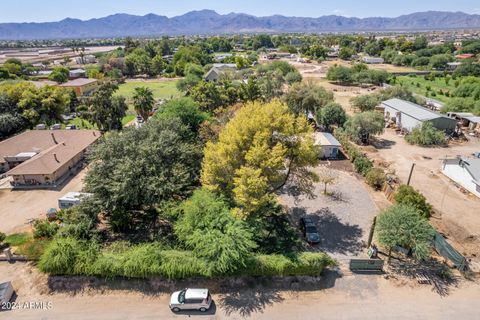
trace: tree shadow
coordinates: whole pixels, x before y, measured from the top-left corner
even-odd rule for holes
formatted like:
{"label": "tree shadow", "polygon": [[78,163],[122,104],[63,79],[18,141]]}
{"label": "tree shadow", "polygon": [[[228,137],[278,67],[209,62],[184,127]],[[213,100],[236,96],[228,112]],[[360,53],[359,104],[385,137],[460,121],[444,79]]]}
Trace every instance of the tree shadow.
{"label": "tree shadow", "polygon": [[460,278],[452,273],[447,265],[433,258],[427,261],[417,261],[412,259],[404,260],[392,260],[388,269],[388,273],[393,276],[403,276],[422,283],[432,285],[432,290],[442,297],[448,296],[452,287],[457,287],[459,283]]}
{"label": "tree shadow", "polygon": [[233,313],[237,313],[243,317],[249,317],[253,313],[263,312],[263,311],[267,306],[271,306],[276,303],[280,303],[284,301],[284,299],[279,292],[271,290],[251,290],[246,292],[238,291],[227,294],[219,299],[219,303],[229,318]]}
{"label": "tree shadow", "polygon": [[391,140],[384,139],[377,137],[372,137],[370,140],[370,144],[376,148],[377,149],[391,149],[392,147],[392,146],[396,145],[396,142]]}
{"label": "tree shadow", "polygon": [[328,193],[327,196],[330,199],[336,202],[350,203],[348,202],[350,202],[343,192],[336,190],[333,191]]}
{"label": "tree shadow", "polygon": [[357,225],[346,224],[340,221],[338,217],[327,208],[323,208],[315,212],[307,213],[306,209],[302,207],[296,207],[291,209],[291,216],[296,222],[302,217],[307,215],[312,218],[317,227],[320,237],[320,243],[314,248],[328,253],[350,255],[357,255],[362,251],[364,244],[362,240],[361,240],[363,232],[361,228]]}

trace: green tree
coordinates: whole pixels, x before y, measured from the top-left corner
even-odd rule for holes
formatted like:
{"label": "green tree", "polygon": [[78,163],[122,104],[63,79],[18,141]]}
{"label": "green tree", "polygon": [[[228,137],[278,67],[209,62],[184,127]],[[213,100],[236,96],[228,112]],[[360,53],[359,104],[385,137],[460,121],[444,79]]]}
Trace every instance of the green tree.
{"label": "green tree", "polygon": [[446,137],[444,132],[437,129],[433,127],[432,123],[428,122],[423,122],[422,125],[415,128],[405,138],[406,141],[411,144],[415,144],[423,146],[439,145],[443,145],[446,141]]}
{"label": "green tree", "polygon": [[158,119],[154,118],[139,129],[127,128],[122,133],[114,132],[102,143],[95,147],[91,155],[92,167],[88,172],[85,179],[86,189],[94,194],[94,199],[106,216],[113,230],[125,230],[133,227],[132,222],[135,212],[150,211],[159,203],[175,199],[181,199],[187,197],[198,183],[201,158],[201,150],[197,142],[192,140],[190,129],[185,126],[177,119]]}
{"label": "green tree", "polygon": [[298,115],[299,114],[309,114],[316,115],[320,109],[333,101],[333,93],[327,90],[318,84],[313,82],[308,82],[304,83],[295,83],[286,94],[285,99],[291,111]]}
{"label": "green tree", "polygon": [[360,95],[362,96],[355,97],[350,100],[351,103],[354,108],[357,109],[362,112],[367,111],[371,111],[375,109],[380,103],[381,101],[374,95]]}
{"label": "green tree", "polygon": [[327,75],[327,79],[331,81],[340,83],[341,84],[349,84],[353,83],[353,72],[350,68],[341,66],[333,66],[328,69]]}
{"label": "green tree", "polygon": [[251,255],[252,250],[256,247],[252,234],[247,225],[244,221],[235,217],[224,200],[213,193],[203,189],[197,189],[191,198],[184,202],[182,206],[183,215],[175,225],[175,233],[182,242],[199,257],[207,259],[212,269],[212,274],[222,274],[235,271],[240,268],[244,268]]}
{"label": "green tree", "polygon": [[145,121],[147,121],[155,103],[155,98],[154,100],[153,92],[150,88],[146,87],[138,87],[134,89],[133,102],[135,110]]}
{"label": "green tree", "polygon": [[128,107],[123,96],[114,96],[115,91],[118,90],[118,85],[108,82],[106,82],[98,87],[91,96],[87,97],[77,109],[83,118],[96,124],[101,131],[120,130],[122,129],[122,120],[125,115]]}
{"label": "green tree", "polygon": [[359,113],[348,119],[345,125],[346,131],[353,140],[358,143],[360,142],[369,143],[370,135],[373,135],[383,133],[384,129],[384,119],[382,114],[378,112],[374,111],[366,111],[368,112]]}
{"label": "green tree", "polygon": [[432,206],[427,202],[425,197],[419,192],[412,187],[405,185],[401,185],[398,190],[394,197],[396,203],[408,205],[414,208],[420,216],[428,219],[430,217],[432,210]]}
{"label": "green tree", "polygon": [[290,113],[287,106],[279,101],[275,100],[269,103],[263,104],[259,102],[250,103],[238,111],[234,118],[230,121],[220,133],[218,143],[208,142],[205,148],[205,155],[202,167],[202,184],[209,190],[224,194],[227,199],[239,206],[239,215],[247,216],[259,208],[270,202],[275,192],[284,186],[288,182],[294,182],[299,190],[308,193],[312,190],[312,184],[319,178],[307,168],[316,165],[318,152],[314,145],[313,130],[304,116],[296,117]]}
{"label": "green tree", "polygon": [[345,123],[347,119],[346,113],[342,106],[333,102],[329,102],[325,107],[321,108],[316,117],[318,123],[324,125],[328,130],[332,125],[336,125],[338,127],[342,127]]}
{"label": "green tree", "polygon": [[355,50],[349,47],[342,47],[339,52],[339,58],[343,60],[347,60],[351,59],[352,56],[356,54]]}
{"label": "green tree", "polygon": [[155,115],[156,118],[161,119],[170,120],[174,119],[178,119],[193,132],[197,134],[201,124],[206,120],[210,118],[207,113],[201,111],[198,104],[190,98],[181,98],[179,99],[172,100],[162,105],[162,106]]}
{"label": "green tree", "polygon": [[58,83],[63,83],[68,81],[69,77],[69,69],[65,67],[62,66],[54,68],[49,76],[49,79]]}
{"label": "green tree", "polygon": [[398,204],[392,206],[380,214],[377,219],[376,230],[375,230],[379,243],[384,246],[389,250],[389,257],[393,247],[397,245],[414,250],[414,255],[419,259],[424,259],[428,257],[430,253],[434,233],[434,229],[430,225],[427,220],[418,215],[414,207],[402,204]]}

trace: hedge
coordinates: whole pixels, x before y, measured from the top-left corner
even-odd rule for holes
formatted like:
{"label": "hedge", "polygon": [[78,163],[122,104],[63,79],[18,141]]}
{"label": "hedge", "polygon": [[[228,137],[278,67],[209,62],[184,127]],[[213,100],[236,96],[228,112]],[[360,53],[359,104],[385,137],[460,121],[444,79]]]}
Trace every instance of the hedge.
{"label": "hedge", "polygon": [[231,276],[236,275],[265,276],[287,276],[304,275],[312,276],[319,275],[325,267],[336,265],[336,261],[323,253],[302,252],[289,257],[282,255],[253,255],[244,269],[238,271],[234,274],[213,274],[207,260],[195,257],[192,251],[167,250],[157,243],[144,244],[128,246],[122,250],[110,250],[106,248],[102,248],[95,242],[84,242],[69,238],[60,238],[52,241],[42,256],[38,265],[40,270],[51,275],[81,275],[109,277],[122,276],[132,278],[144,278],[156,276],[172,279],[181,279],[195,277]]}

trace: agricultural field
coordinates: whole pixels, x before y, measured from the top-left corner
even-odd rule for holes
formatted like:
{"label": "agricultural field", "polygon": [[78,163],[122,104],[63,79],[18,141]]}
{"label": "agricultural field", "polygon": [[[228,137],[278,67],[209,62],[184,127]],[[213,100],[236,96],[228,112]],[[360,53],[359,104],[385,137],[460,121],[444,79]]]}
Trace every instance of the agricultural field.
{"label": "agricultural field", "polygon": [[427,80],[422,76],[401,76],[396,78],[397,83],[420,95],[436,99],[444,102],[448,102],[450,98],[446,96],[446,92],[449,92],[455,89],[455,81],[449,77],[437,77],[433,80]]}
{"label": "agricultural field", "polygon": [[131,100],[134,94],[135,87],[145,87],[150,88],[153,92],[155,99],[168,99],[177,98],[183,95],[176,87],[176,80],[163,80],[143,81],[131,80],[119,86],[119,90],[115,94],[123,96],[128,100]]}

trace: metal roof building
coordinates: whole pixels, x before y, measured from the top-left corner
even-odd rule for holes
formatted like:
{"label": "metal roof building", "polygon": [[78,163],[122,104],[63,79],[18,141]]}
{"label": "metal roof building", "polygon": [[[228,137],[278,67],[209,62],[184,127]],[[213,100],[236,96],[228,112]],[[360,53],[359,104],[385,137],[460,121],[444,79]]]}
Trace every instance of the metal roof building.
{"label": "metal roof building", "polygon": [[315,132],[315,144],[320,146],[320,153],[319,158],[326,158],[337,159],[341,145],[340,143],[332,134],[324,132]]}
{"label": "metal roof building", "polygon": [[389,121],[392,121],[396,124],[397,128],[403,129],[411,132],[415,127],[421,126],[425,122],[430,122],[436,129],[448,132],[453,132],[456,127],[456,122],[455,120],[414,103],[395,98],[382,102],[382,107],[384,107],[385,118]]}

